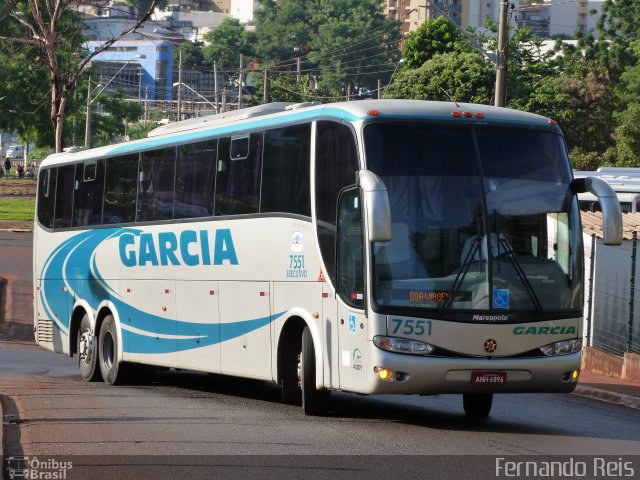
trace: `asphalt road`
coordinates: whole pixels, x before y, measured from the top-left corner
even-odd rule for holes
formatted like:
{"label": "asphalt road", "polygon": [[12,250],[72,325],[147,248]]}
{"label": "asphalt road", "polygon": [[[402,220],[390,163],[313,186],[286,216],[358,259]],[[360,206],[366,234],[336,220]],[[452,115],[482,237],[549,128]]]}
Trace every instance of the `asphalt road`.
{"label": "asphalt road", "polygon": [[[593,468],[593,457],[605,456],[623,467],[633,468],[635,479],[640,475],[640,418],[639,411],[572,395],[552,394],[496,396],[490,419],[472,423],[463,415],[461,395],[444,395],[429,397],[367,397],[337,393],[332,396],[331,415],[321,418],[306,417],[300,408],[279,403],[280,389],[272,383],[185,372],[168,371],[134,385],[120,386],[82,382],[78,376],[77,359],[44,351],[25,338],[25,328],[7,326],[12,320],[5,319],[0,340],[0,401],[4,415],[3,442],[5,456],[74,461],[65,478],[278,478],[496,478],[497,458],[502,457],[543,460],[558,454],[564,459],[585,458],[589,466],[585,478],[601,478]],[[16,258],[25,251],[25,237],[2,233],[0,239],[4,259],[0,272],[17,277],[30,269],[29,260]]]}

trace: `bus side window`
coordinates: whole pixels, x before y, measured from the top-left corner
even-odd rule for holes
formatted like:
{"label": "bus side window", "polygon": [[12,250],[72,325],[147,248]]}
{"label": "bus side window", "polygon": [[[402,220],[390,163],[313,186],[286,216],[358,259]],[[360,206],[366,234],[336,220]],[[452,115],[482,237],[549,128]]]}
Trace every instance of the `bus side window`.
{"label": "bus side window", "polygon": [[265,135],[265,143],[263,164],[260,212],[282,212],[295,213],[307,216],[311,216],[310,181],[310,124],[306,124],[267,131]]}
{"label": "bus side window", "polygon": [[337,243],[337,292],[347,305],[357,308],[364,308],[364,273],[363,248],[364,242],[363,235],[361,198],[359,189],[353,188],[342,193],[339,198],[338,208]]}
{"label": "bus side window", "polygon": [[38,220],[43,227],[52,228],[53,226],[53,217],[55,201],[55,189],[57,173],[57,168],[48,168],[48,169],[40,171],[38,175],[38,203],[37,210]]}
{"label": "bus side window", "polygon": [[56,186],[55,213],[53,227],[56,229],[69,227],[72,225],[73,203],[74,199],[75,169],[76,165],[72,164],[58,167],[58,172]]}
{"label": "bus side window", "polygon": [[328,276],[335,286],[336,218],[336,208],[339,193],[344,187],[355,184],[355,173],[359,168],[358,157],[354,134],[350,128],[342,124],[328,121],[317,122],[316,135],[315,182],[315,205],[317,221],[317,234],[321,252]]}
{"label": "bus side window", "polygon": [[102,221],[102,203],[104,184],[104,160],[99,160],[77,165],[73,215],[73,226],[99,225]]}
{"label": "bus side window", "polygon": [[[229,215],[258,213],[259,209],[260,183],[261,179],[263,134],[261,131],[250,134],[248,151],[243,159],[245,151],[238,146],[243,145],[241,141],[237,139],[223,138],[219,140],[215,195],[215,215]],[[236,145],[235,150],[231,150],[234,142],[240,142]]]}
{"label": "bus side window", "polygon": [[178,152],[176,172],[176,180],[174,204],[174,218],[191,218],[204,217],[213,215],[213,196],[214,192],[217,158],[217,140],[212,140],[193,144],[188,144],[178,147]]}
{"label": "bus side window", "polygon": [[138,177],[136,222],[144,221],[165,220],[173,218],[173,212],[176,159],[176,147],[169,148],[141,153],[139,165]]}
{"label": "bus side window", "polygon": [[133,222],[135,220],[136,202],[136,177],[138,169],[138,159],[139,155],[137,153],[126,156],[109,159],[106,163],[103,214],[103,224],[112,224]]}

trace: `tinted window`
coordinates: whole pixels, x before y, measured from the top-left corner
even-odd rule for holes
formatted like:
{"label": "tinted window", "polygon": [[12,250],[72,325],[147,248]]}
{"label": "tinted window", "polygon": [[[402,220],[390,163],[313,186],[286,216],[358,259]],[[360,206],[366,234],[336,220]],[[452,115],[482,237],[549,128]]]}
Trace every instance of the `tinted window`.
{"label": "tinted window", "polygon": [[346,304],[356,308],[364,308],[364,297],[363,242],[361,201],[359,190],[354,188],[343,193],[340,197],[338,228],[338,271],[337,292]]}
{"label": "tinted window", "polygon": [[53,216],[55,200],[55,190],[57,169],[54,168],[39,171],[38,180],[38,220],[44,227],[53,228]]}
{"label": "tinted window", "polygon": [[219,140],[215,199],[215,215],[224,215],[258,213],[261,173],[263,136],[261,132],[251,134],[247,158],[232,159],[230,150],[231,138],[224,138]]}
{"label": "tinted window", "polygon": [[135,221],[137,180],[138,164],[138,153],[126,156],[111,159],[106,162],[104,206],[103,211],[103,224],[109,224],[131,222]]}
{"label": "tinted window", "polygon": [[310,162],[309,158],[310,140],[310,124],[266,131],[265,140],[262,181],[261,203],[260,212],[287,212],[310,216]]}
{"label": "tinted window", "polygon": [[169,148],[155,151],[141,153],[138,177],[137,213],[136,222],[171,219],[173,215],[173,207],[175,175],[176,148]]}
{"label": "tinted window", "polygon": [[73,226],[99,225],[102,221],[102,202],[104,186],[104,160],[83,163],[76,165],[76,186],[74,202]]}
{"label": "tinted window", "polygon": [[318,220],[317,225],[318,240],[328,276],[335,283],[335,265],[336,209],[338,194],[344,187],[355,183],[355,172],[359,169],[357,152],[354,136],[351,130],[344,125],[332,122],[318,122],[317,127],[315,175],[316,215]]}
{"label": "tinted window", "polygon": [[56,186],[56,198],[54,222],[53,228],[61,228],[70,227],[72,223],[73,202],[74,196],[75,170],[75,165],[67,165],[58,168],[58,172]]}
{"label": "tinted window", "polygon": [[213,215],[213,198],[215,183],[215,175],[217,159],[217,140],[186,145],[178,147],[178,158],[177,162],[174,210],[174,218],[186,218],[201,217]]}
{"label": "tinted window", "polygon": [[230,154],[231,158],[235,160],[247,158],[249,153],[250,139],[249,134],[244,136],[232,137],[231,140],[231,150]]}

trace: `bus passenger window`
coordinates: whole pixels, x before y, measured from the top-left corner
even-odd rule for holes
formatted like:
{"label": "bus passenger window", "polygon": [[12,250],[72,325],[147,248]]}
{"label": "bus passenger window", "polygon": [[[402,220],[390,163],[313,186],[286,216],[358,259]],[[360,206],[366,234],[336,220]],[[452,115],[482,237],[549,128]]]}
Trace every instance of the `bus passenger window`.
{"label": "bus passenger window", "polygon": [[144,221],[165,220],[173,218],[173,211],[175,176],[176,150],[173,146],[169,148],[141,153],[138,177],[137,208],[136,222]]}
{"label": "bus passenger window", "polygon": [[260,183],[261,179],[263,132],[251,133],[248,151],[245,158],[231,156],[242,154],[239,150],[231,150],[231,138],[223,138],[219,140],[218,153],[218,165],[216,177],[215,204],[215,215],[229,215],[258,213],[259,209]]}
{"label": "bus passenger window", "polygon": [[53,212],[55,200],[55,189],[57,172],[57,168],[50,168],[45,170],[41,170],[38,175],[38,198],[37,209],[38,220],[43,227],[52,228],[53,226]]}
{"label": "bus passenger window", "polygon": [[310,191],[310,124],[306,124],[267,131],[265,135],[265,144],[263,164],[260,212],[282,212],[295,213],[307,216],[311,216]]}
{"label": "bus passenger window", "polygon": [[174,218],[191,218],[204,217],[213,215],[213,198],[215,183],[215,173],[217,161],[217,140],[188,144],[178,147],[178,154],[176,172],[176,180],[174,206]]}
{"label": "bus passenger window", "polygon": [[102,203],[104,184],[104,160],[99,160],[76,165],[76,186],[74,199],[73,226],[99,225],[102,221]]}
{"label": "bus passenger window", "polygon": [[106,164],[105,181],[105,190],[103,210],[103,224],[129,223],[135,221],[136,201],[136,177],[138,169],[138,154],[128,155],[107,160]]}
{"label": "bus passenger window", "polygon": [[58,172],[56,190],[56,196],[54,222],[53,227],[57,229],[69,227],[72,225],[72,218],[74,194],[75,170],[75,164],[58,167]]}

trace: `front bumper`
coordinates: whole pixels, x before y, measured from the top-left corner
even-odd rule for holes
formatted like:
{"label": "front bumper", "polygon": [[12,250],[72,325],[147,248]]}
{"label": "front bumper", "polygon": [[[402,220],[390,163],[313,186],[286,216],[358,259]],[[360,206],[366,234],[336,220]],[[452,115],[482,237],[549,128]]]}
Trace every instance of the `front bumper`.
{"label": "front bumper", "polygon": [[[578,381],[570,378],[570,373],[581,368],[581,352],[563,356],[527,358],[449,358],[405,355],[383,351],[374,347],[371,360],[368,364],[366,390],[359,393],[374,394],[439,394],[462,393],[571,393],[575,388]],[[502,384],[471,384],[472,373],[477,371],[490,372],[506,372],[506,382]],[[390,380],[384,381],[374,371],[375,367],[391,370],[392,375]]]}

